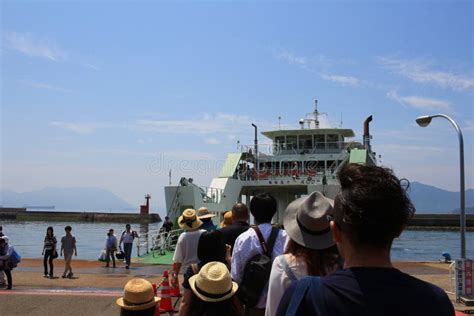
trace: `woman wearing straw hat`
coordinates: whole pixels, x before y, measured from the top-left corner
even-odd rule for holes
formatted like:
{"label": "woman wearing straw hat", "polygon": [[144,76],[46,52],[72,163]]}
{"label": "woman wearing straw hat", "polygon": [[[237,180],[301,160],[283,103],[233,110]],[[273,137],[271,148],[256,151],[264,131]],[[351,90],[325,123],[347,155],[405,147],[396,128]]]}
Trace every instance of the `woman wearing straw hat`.
{"label": "woman wearing straw hat", "polygon": [[177,242],[175,252],[173,258],[174,265],[176,274],[179,274],[182,266],[183,266],[185,272],[191,264],[198,262],[197,254],[197,250],[200,234],[206,231],[199,229],[203,222],[198,218],[194,209],[186,209],[178,219],[178,226],[186,231],[180,235]]}
{"label": "woman wearing straw hat", "polygon": [[202,221],[201,229],[203,229],[207,231],[212,231],[217,229],[217,227],[212,221],[212,217],[215,217],[216,215],[209,212],[209,211],[206,207],[202,207],[198,209],[197,214],[198,218]]}
{"label": "woman wearing straw hat", "polygon": [[184,272],[182,285],[184,289],[183,293],[183,297],[180,304],[178,316],[184,316],[188,315],[191,307],[191,303],[193,299],[193,294],[189,282],[189,278],[194,275],[197,274],[204,265],[210,262],[221,262],[228,265],[227,254],[227,248],[223,238],[223,234],[219,231],[203,232],[199,239],[197,251],[197,256],[199,260],[199,264],[193,264]]}
{"label": "woman wearing straw hat", "polygon": [[273,263],[269,283],[269,290],[267,300],[265,316],[276,315],[278,305],[285,291],[292,283],[305,276],[310,275],[318,275],[323,276],[332,272],[341,267],[341,260],[331,233],[327,216],[333,214],[333,201],[325,197],[319,192],[314,192],[308,196],[298,199],[289,204],[285,212],[283,223],[289,239],[287,246],[286,253],[277,257]]}
{"label": "woman wearing straw hat", "polygon": [[226,265],[220,262],[209,262],[200,269],[199,273],[189,278],[189,284],[193,293],[193,299],[191,305],[190,311],[187,315],[198,316],[219,316],[223,315],[230,316],[239,316],[243,314],[235,294],[238,288],[238,284],[232,281],[231,277]]}
{"label": "woman wearing straw hat", "polygon": [[147,280],[139,278],[134,278],[127,282],[124,288],[124,295],[116,300],[116,304],[121,307],[121,316],[154,316],[157,304],[160,300],[160,297],[155,296],[152,284]]}

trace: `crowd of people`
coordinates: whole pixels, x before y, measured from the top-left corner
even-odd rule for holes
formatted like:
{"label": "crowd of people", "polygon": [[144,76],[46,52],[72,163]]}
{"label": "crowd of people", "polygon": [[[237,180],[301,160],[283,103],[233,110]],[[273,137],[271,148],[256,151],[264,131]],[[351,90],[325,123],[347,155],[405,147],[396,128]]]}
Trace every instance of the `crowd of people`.
{"label": "crowd of people", "polygon": [[[282,226],[272,224],[272,219],[277,211],[277,200],[268,193],[257,194],[251,199],[249,207],[239,202],[225,214],[219,227],[212,222],[214,215],[205,208],[184,210],[176,224],[185,231],[178,238],[173,258],[173,269],[176,274],[183,274],[183,295],[179,308],[179,315],[233,316],[246,315],[322,315],[439,315],[445,316],[454,315],[454,308],[445,292],[439,287],[415,278],[393,267],[390,255],[393,240],[400,235],[415,212],[415,208],[392,170],[382,167],[347,164],[338,171],[340,190],[333,201],[316,191],[289,204],[285,212]],[[43,246],[44,277],[54,278],[54,258],[64,256],[63,278],[73,278],[72,257],[77,255],[76,241],[71,226],[65,226],[58,255],[58,241],[51,226],[47,228]],[[122,315],[154,315],[158,300],[151,284],[144,279],[134,278],[126,284],[123,297],[117,299]],[[121,253],[125,263],[125,268],[129,270],[133,243],[138,234],[128,223],[118,240],[112,228],[108,231],[105,246],[107,267],[116,268],[117,251]],[[7,289],[12,289],[12,270],[19,263],[18,255],[0,226],[0,282],[5,283]],[[162,227],[167,232],[171,231],[173,224],[167,217]],[[250,213],[256,225],[249,226]]]}
{"label": "crowd of people", "polygon": [[[180,304],[179,315],[268,315],[389,315],[440,315],[444,316],[455,315],[453,306],[445,292],[441,288],[413,277],[393,267],[390,257],[390,252],[393,240],[401,234],[415,210],[399,180],[390,169],[374,166],[347,164],[337,172],[341,188],[334,201],[317,192],[291,202],[284,214],[283,228],[270,223],[277,210],[276,199],[269,194],[263,193],[254,196],[249,206],[256,225],[248,226],[249,212],[245,204],[236,203],[231,212],[232,224],[227,223],[224,228],[213,228],[213,224],[202,224],[213,217],[205,210],[186,209],[178,220],[178,226],[186,231],[179,236],[173,260],[175,273],[184,272],[184,296]],[[133,309],[134,315],[153,315],[156,307],[152,295],[144,294],[143,301],[126,304],[127,284],[123,299],[116,302],[121,306],[123,316]],[[144,280],[139,280],[145,294],[150,292],[151,284]]]}

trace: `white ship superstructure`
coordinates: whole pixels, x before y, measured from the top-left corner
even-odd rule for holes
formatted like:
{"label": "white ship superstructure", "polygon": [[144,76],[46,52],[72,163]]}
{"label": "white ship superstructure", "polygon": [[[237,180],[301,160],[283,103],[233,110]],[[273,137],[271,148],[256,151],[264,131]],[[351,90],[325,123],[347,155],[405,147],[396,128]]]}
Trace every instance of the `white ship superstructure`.
{"label": "white ship superstructure", "polygon": [[168,214],[172,220],[179,216],[184,209],[191,208],[207,207],[209,211],[219,214],[231,209],[236,202],[245,202],[248,206],[252,196],[262,192],[267,192],[273,195],[278,201],[278,211],[273,221],[281,224],[284,211],[289,203],[300,196],[309,194],[314,191],[318,191],[333,199],[339,190],[339,184],[336,178],[337,170],[345,164],[350,162],[368,164],[376,164],[376,154],[371,150],[369,127],[372,116],[368,117],[364,123],[364,134],[362,143],[347,140],[355,136],[353,129],[337,128],[320,128],[320,117],[325,114],[319,112],[315,101],[315,110],[299,121],[299,127],[295,129],[279,129],[262,132],[264,136],[271,140],[271,145],[260,145],[257,140],[257,129],[255,125],[255,144],[251,146],[242,146],[239,152],[229,153],[218,177],[214,178],[209,187],[200,187],[193,183],[192,179],[182,178],[178,186],[165,186],[165,195]]}

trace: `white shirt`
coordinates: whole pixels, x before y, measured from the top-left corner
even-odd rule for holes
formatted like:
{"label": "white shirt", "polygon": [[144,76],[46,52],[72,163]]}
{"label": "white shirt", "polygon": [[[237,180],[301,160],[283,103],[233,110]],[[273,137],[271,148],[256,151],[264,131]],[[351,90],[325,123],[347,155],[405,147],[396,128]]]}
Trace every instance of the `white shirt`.
{"label": "white shirt", "polygon": [[[235,242],[233,250],[231,266],[231,275],[234,280],[235,281],[240,284],[242,280],[243,274],[247,261],[257,254],[263,254],[263,250],[254,229],[250,228],[250,229],[238,236]],[[273,259],[283,253],[286,247],[287,235],[284,230],[280,229],[273,248],[272,257]],[[268,223],[258,225],[258,226],[265,240],[268,241],[272,227],[270,223]],[[267,299],[268,283],[264,289],[256,306],[254,307],[262,309],[265,308]]]}
{"label": "white shirt", "polygon": [[285,270],[285,266],[282,264],[282,260],[286,260],[288,267],[292,271],[294,276],[299,280],[303,277],[308,275],[306,263],[302,257],[295,257],[291,254],[285,254],[275,258],[273,262],[270,276],[269,285],[268,296],[267,296],[265,316],[272,316],[276,315],[277,309],[280,301],[287,288],[290,287],[292,282],[288,274]]}
{"label": "white shirt", "polygon": [[197,252],[198,244],[200,236],[206,230],[200,230],[184,232],[179,236],[173,258],[173,261],[183,264],[182,265],[181,271],[185,272],[190,265],[194,263],[198,263]]}
{"label": "white shirt", "polygon": [[135,237],[134,235],[134,231],[130,230],[130,232],[124,231],[122,234],[121,239],[124,244],[127,243],[133,243]]}

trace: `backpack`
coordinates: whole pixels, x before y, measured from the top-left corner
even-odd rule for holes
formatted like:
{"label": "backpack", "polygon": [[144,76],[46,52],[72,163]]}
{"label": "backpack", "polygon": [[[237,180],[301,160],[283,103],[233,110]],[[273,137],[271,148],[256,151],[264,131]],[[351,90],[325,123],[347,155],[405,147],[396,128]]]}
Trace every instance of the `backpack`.
{"label": "backpack", "polygon": [[272,264],[272,254],[274,245],[279,232],[279,227],[273,227],[267,242],[266,243],[258,226],[251,226],[255,231],[264,252],[263,254],[258,254],[249,259],[246,264],[244,270],[243,277],[238,289],[237,294],[242,303],[248,307],[255,307],[257,304],[262,292],[269,280]]}

